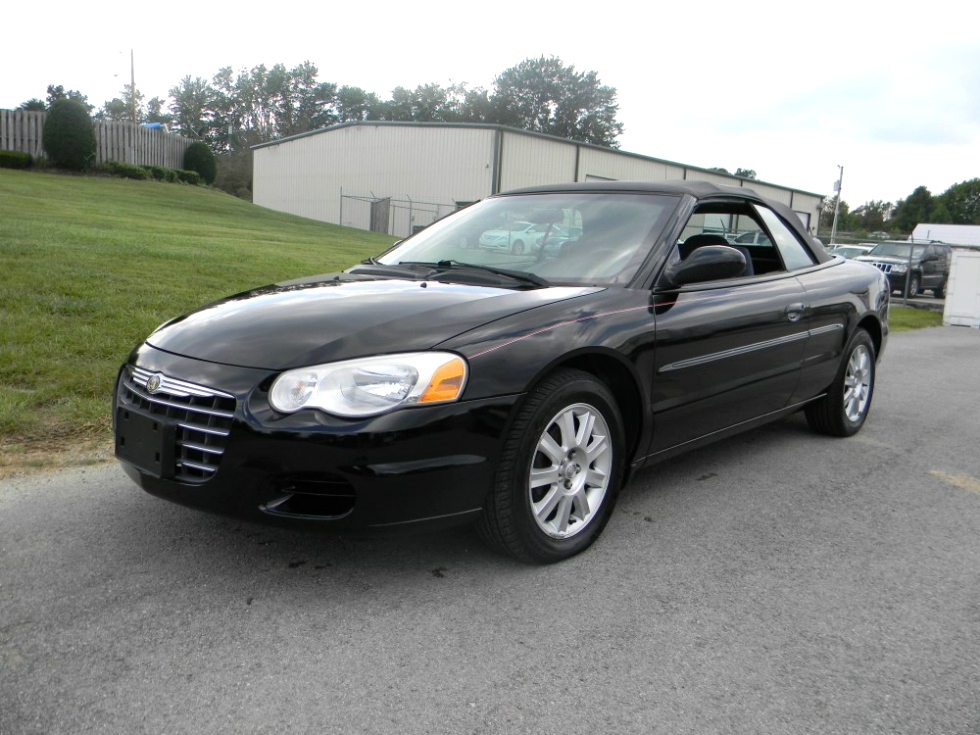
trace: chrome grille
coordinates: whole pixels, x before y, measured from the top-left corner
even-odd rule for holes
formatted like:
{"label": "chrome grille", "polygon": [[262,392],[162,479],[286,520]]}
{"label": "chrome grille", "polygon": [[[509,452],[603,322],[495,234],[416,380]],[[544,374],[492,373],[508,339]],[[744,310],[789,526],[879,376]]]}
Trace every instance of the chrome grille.
{"label": "chrome grille", "polygon": [[[230,431],[237,400],[232,395],[133,366],[127,366],[127,373],[120,387],[120,403],[144,414],[162,417],[176,424],[175,441],[175,480],[194,483],[206,482],[217,471]],[[148,389],[148,383],[152,383],[154,390]]]}
{"label": "chrome grille", "polygon": [[870,263],[887,275],[891,272],[893,265],[889,263],[875,262]]}

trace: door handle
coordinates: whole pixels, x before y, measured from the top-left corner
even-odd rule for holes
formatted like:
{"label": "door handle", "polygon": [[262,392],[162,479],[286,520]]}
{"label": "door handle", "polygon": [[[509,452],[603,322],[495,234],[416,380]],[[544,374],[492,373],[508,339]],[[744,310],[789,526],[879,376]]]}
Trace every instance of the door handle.
{"label": "door handle", "polygon": [[785,308],[784,312],[789,321],[796,322],[800,320],[805,309],[805,304],[801,303],[795,303],[789,305]]}

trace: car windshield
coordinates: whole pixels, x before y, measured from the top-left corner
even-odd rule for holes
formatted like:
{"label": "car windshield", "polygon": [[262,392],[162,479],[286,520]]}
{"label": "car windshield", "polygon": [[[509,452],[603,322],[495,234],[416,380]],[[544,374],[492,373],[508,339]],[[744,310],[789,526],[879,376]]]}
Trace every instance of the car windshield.
{"label": "car windshield", "polygon": [[924,246],[901,243],[883,243],[873,248],[868,254],[870,256],[883,256],[904,258],[908,258],[911,252],[914,257],[920,256],[924,250]]}
{"label": "car windshield", "polygon": [[486,199],[439,221],[404,241],[372,262],[377,265],[447,264],[526,274],[551,284],[624,284],[632,279],[679,201],[678,197],[647,194],[578,192],[499,196]]}

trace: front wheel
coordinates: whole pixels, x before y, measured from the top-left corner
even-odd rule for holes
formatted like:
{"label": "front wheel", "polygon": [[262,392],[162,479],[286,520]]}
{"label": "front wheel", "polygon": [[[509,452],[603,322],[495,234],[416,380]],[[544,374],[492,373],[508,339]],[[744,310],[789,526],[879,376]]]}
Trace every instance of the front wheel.
{"label": "front wheel", "polygon": [[516,240],[512,245],[512,253],[516,255],[523,254],[524,250],[524,242],[521,240]]}
{"label": "front wheel", "polygon": [[919,294],[920,286],[920,276],[913,274],[910,278],[906,294],[905,294],[908,299],[914,297]]}
{"label": "front wheel", "polygon": [[605,385],[583,371],[566,369],[549,376],[530,393],[517,416],[505,442],[494,485],[478,525],[479,534],[493,546],[524,561],[542,563],[557,562],[582,552],[596,540],[609,518],[620,486],[624,462],[624,431],[614,396]]}
{"label": "front wheel", "polygon": [[866,330],[858,329],[851,338],[843,354],[843,359],[837,375],[826,396],[806,406],[805,414],[811,429],[818,433],[840,437],[847,437],[859,432],[869,412],[873,395],[876,369],[874,343]]}

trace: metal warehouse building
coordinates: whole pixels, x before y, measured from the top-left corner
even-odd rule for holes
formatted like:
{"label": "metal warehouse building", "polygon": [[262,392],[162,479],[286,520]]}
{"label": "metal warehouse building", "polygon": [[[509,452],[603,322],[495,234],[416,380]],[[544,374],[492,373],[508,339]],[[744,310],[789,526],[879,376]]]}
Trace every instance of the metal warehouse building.
{"label": "metal warehouse building", "polygon": [[253,202],[261,206],[314,219],[403,237],[458,208],[498,192],[526,186],[556,183],[619,180],[701,180],[729,186],[749,186],[764,196],[783,203],[795,210],[811,233],[815,231],[823,198],[819,195],[772,184],[741,179],[700,168],[497,125],[394,122],[356,122],[330,127],[254,147]]}

